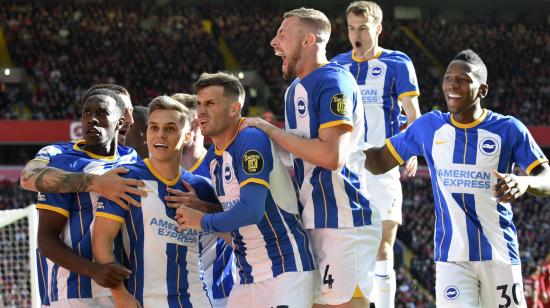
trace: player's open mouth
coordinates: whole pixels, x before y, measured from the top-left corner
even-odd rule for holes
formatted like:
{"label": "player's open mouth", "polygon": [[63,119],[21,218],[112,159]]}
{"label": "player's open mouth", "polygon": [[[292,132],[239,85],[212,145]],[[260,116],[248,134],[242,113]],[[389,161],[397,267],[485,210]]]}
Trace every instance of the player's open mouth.
{"label": "player's open mouth", "polygon": [[452,99],[456,99],[461,98],[461,96],[457,94],[453,93],[449,93],[447,94],[448,98]]}
{"label": "player's open mouth", "polygon": [[95,128],[91,128],[86,131],[88,135],[99,135],[101,134],[99,130]]}
{"label": "player's open mouth", "polygon": [[356,41],[355,43],[355,47],[360,48],[362,45],[363,44],[359,41]]}
{"label": "player's open mouth", "polygon": [[128,130],[127,128],[122,128],[119,130],[119,134],[123,136],[125,136],[127,134]]}
{"label": "player's open mouth", "polygon": [[165,144],[161,143],[156,143],[155,142],[154,147],[158,149],[161,148],[167,148],[169,147]]}

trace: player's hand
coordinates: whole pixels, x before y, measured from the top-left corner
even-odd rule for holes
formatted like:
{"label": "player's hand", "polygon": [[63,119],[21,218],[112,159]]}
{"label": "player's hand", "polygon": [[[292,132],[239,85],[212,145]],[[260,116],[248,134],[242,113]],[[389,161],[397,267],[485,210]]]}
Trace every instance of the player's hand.
{"label": "player's hand", "polygon": [[408,177],[414,177],[416,174],[418,163],[417,156],[413,156],[409,158],[409,159],[406,163],[406,173]]}
{"label": "player's hand", "polygon": [[95,282],[104,287],[113,289],[121,285],[124,280],[129,278],[132,272],[126,268],[119,264],[115,262],[104,264],[95,264],[95,267],[92,272],[91,277]]}
{"label": "player's hand", "polygon": [[167,201],[167,206],[174,208],[178,208],[184,206],[203,212],[207,212],[207,207],[206,203],[199,199],[193,187],[187,182],[182,180],[182,184],[187,188],[188,192],[184,192],[176,189],[167,188],[167,192],[171,194],[170,196],[166,196],[165,199]]}
{"label": "player's hand", "polygon": [[201,222],[202,218],[205,214],[201,212],[194,209],[183,206],[176,209],[176,214],[175,218],[178,223],[177,232],[181,232],[185,229],[201,230]]}
{"label": "player's hand", "polygon": [[245,118],[241,127],[241,130],[245,128],[246,127],[255,127],[263,131],[267,134],[269,135],[269,131],[270,129],[276,127],[259,117],[248,117],[246,118]]}
{"label": "player's hand", "polygon": [[112,170],[102,175],[95,176],[92,181],[92,186],[90,190],[98,193],[108,199],[114,202],[125,209],[128,203],[139,207],[140,203],[129,195],[131,194],[144,197],[148,194],[138,188],[145,186],[141,180],[121,178],[120,174],[128,173],[128,169],[120,167]]}
{"label": "player's hand", "polygon": [[129,293],[125,287],[122,286],[114,290],[112,290],[114,301],[115,299],[115,308],[140,308],[142,307],[139,302],[133,295]]}
{"label": "player's hand", "polygon": [[497,179],[497,183],[493,186],[494,191],[494,195],[497,199],[498,202],[510,202],[515,200],[524,194],[527,190],[529,185],[525,182],[523,177],[512,174],[502,174],[493,169],[493,174]]}

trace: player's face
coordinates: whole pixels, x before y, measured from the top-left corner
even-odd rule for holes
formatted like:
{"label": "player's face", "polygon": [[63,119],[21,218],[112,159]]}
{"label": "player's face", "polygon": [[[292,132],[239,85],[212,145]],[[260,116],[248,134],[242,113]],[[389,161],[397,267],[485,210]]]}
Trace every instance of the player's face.
{"label": "player's face", "polygon": [[116,101],[111,97],[104,95],[95,95],[88,98],[83,104],[81,121],[83,136],[86,141],[86,146],[94,146],[111,143],[118,133],[118,131],[122,125],[121,113],[116,105]]}
{"label": "player's face", "polygon": [[302,29],[303,25],[295,16],[284,19],[275,37],[271,40],[271,45],[274,49],[275,55],[281,57],[283,62],[282,67],[283,78],[287,81],[296,77],[296,67],[301,58],[301,53],[300,44],[304,37],[304,32]]}
{"label": "player's face", "polygon": [[[351,44],[356,53],[363,55],[374,48],[378,45],[378,37],[381,32],[382,28],[381,24],[377,24],[368,20],[365,16],[361,15],[356,15],[352,13],[347,15],[348,33],[348,37]],[[373,19],[370,16],[369,19]]]}
{"label": "player's face", "polygon": [[173,110],[156,110],[150,114],[148,123],[147,136],[147,143],[150,157],[159,161],[179,161],[183,147],[190,139],[189,125],[181,122],[181,113]]}
{"label": "player's face", "polygon": [[119,94],[120,98],[124,101],[125,107],[124,118],[124,122],[123,126],[119,131],[119,143],[125,145],[126,140],[126,136],[130,127],[134,122],[133,115],[132,117],[133,107],[129,96],[123,94]]}
{"label": "player's face", "polygon": [[125,140],[125,145],[135,149],[138,154],[139,154],[142,159],[148,157],[147,138],[146,134],[147,128],[147,123],[144,122],[143,119],[141,119],[134,122],[128,130]]}
{"label": "player's face", "polygon": [[478,101],[478,99],[484,97],[487,86],[480,83],[474,74],[477,67],[461,60],[457,60],[450,63],[445,73],[442,86],[443,91],[449,111],[454,114],[460,113],[472,109]]}
{"label": "player's face", "polygon": [[202,136],[215,137],[226,131],[240,114],[235,105],[239,102],[231,102],[228,98],[224,96],[224,89],[220,86],[211,86],[201,89],[197,94],[197,116]]}

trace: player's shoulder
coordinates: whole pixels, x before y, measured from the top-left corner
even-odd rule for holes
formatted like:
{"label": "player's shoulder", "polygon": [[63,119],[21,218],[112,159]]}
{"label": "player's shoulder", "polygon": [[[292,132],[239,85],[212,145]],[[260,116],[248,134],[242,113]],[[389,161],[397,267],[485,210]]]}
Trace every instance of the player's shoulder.
{"label": "player's shoulder", "polygon": [[403,52],[401,51],[396,50],[382,49],[382,53],[378,59],[382,61],[387,61],[391,62],[400,63],[412,62],[409,56]]}
{"label": "player's shoulder", "polygon": [[505,131],[509,133],[514,132],[522,132],[527,131],[527,126],[519,120],[513,116],[509,115],[505,115],[486,109],[487,114],[484,123],[483,127],[497,131],[501,132]]}
{"label": "player's shoulder", "polygon": [[186,182],[192,186],[195,187],[199,186],[210,187],[210,185],[204,178],[189,171],[185,170],[182,167],[181,171],[181,174],[180,179]]}
{"label": "player's shoulder", "polygon": [[268,136],[261,130],[257,128],[253,127],[246,127],[240,131],[235,140],[236,147],[242,148],[240,147],[262,146],[264,147],[270,144],[270,140]]}
{"label": "player's shoulder", "polygon": [[117,151],[119,155],[121,158],[124,157],[133,158],[131,159],[137,160],[139,157],[137,153],[133,148],[123,145],[117,145]]}
{"label": "player's shoulder", "polygon": [[65,154],[65,153],[73,151],[73,147],[74,143],[70,142],[62,142],[58,143],[55,143],[44,147],[40,149],[35,158],[40,159],[49,159],[58,155]]}
{"label": "player's shoulder", "polygon": [[340,64],[344,64],[351,63],[353,60],[352,56],[352,52],[350,49],[350,51],[343,53],[337,55],[330,60],[330,62],[334,62]]}
{"label": "player's shoulder", "polygon": [[314,71],[313,74],[315,74],[315,84],[318,90],[327,87],[331,87],[335,86],[342,87],[348,86],[354,89],[357,85],[355,79],[351,73],[343,65],[334,62],[330,62]]}
{"label": "player's shoulder", "polygon": [[418,126],[429,126],[427,125],[434,126],[442,126],[442,125],[450,122],[450,114],[448,113],[444,113],[439,110],[433,110],[424,114],[423,114],[413,122],[413,125]]}
{"label": "player's shoulder", "polygon": [[129,163],[122,164],[117,167],[126,168],[128,172],[120,175],[125,178],[141,179],[145,179],[149,178],[150,171],[146,164],[144,160],[140,160],[140,161]]}

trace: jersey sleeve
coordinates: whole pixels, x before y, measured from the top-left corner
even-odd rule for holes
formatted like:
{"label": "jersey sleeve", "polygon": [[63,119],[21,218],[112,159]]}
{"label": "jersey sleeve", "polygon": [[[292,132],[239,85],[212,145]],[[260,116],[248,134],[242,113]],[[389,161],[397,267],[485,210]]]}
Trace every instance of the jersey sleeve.
{"label": "jersey sleeve", "polygon": [[316,101],[319,112],[320,125],[319,129],[327,128],[341,125],[345,125],[349,127],[349,131],[353,129],[353,111],[357,103],[357,93],[356,84],[353,84],[351,79],[342,74],[335,74],[327,77],[322,81],[317,89],[317,97]]}
{"label": "jersey sleeve", "polygon": [[516,140],[516,144],[514,148],[514,154],[516,161],[527,174],[530,174],[533,169],[544,162],[549,162],[540,148],[536,143],[533,138],[526,126],[519,121],[515,119],[513,120],[514,126],[513,124],[514,133],[517,134]]}
{"label": "jersey sleeve", "polygon": [[396,92],[399,100],[406,96],[418,96],[420,95],[417,77],[412,61],[406,56],[401,61],[397,62],[396,69]]}
{"label": "jersey sleeve", "polygon": [[271,148],[271,143],[266,134],[255,128],[251,128],[241,132],[246,135],[241,138],[238,146],[237,155],[235,163],[235,168],[238,182],[240,183],[240,188],[250,183],[255,183],[263,185],[269,189],[269,175],[273,167],[273,154]]}
{"label": "jersey sleeve", "polygon": [[130,205],[125,208],[109,200],[104,197],[99,197],[97,205],[96,216],[101,217],[107,218],[121,223],[124,223],[127,214],[129,209]]}
{"label": "jersey sleeve", "polygon": [[43,161],[47,163],[50,163],[51,159],[55,156],[63,153],[62,148],[56,145],[50,145],[45,147],[44,147],[40,150],[37,153],[33,159],[34,160]]}
{"label": "jersey sleeve", "polygon": [[422,131],[424,126],[422,122],[425,122],[426,116],[423,120],[420,116],[413,124],[403,131],[386,140],[385,143],[394,158],[398,161],[400,165],[404,164],[406,160],[413,156],[422,155]]}
{"label": "jersey sleeve", "polygon": [[41,193],[39,191],[36,206],[37,209],[48,210],[59,214],[69,218],[71,209],[72,200],[74,194],[70,193],[59,194]]}
{"label": "jersey sleeve", "polygon": [[192,186],[196,193],[198,198],[201,200],[206,202],[219,204],[219,202],[211,184],[206,180],[199,176],[195,175],[193,182],[189,184]]}

